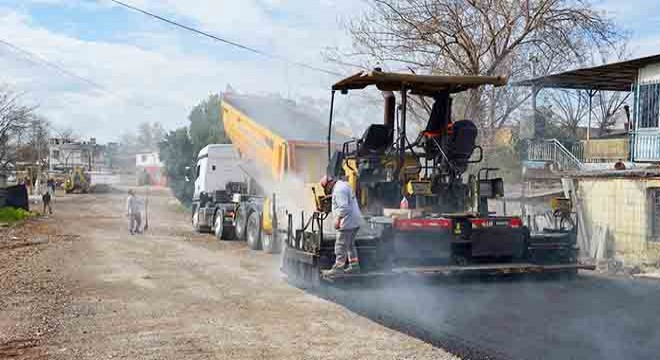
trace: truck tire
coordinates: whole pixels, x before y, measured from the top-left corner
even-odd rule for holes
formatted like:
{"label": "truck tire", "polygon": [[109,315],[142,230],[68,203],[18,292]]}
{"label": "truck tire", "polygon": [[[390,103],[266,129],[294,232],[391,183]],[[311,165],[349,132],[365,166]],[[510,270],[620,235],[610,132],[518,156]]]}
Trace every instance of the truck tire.
{"label": "truck tire", "polygon": [[197,208],[193,210],[192,218],[191,219],[192,225],[195,231],[199,233],[201,233],[201,229],[199,225],[199,212],[198,208]]}
{"label": "truck tire", "polygon": [[236,214],[235,225],[235,235],[236,239],[241,241],[246,239],[246,231],[247,215],[246,211],[244,207],[239,207]]}
{"label": "truck tire", "polygon": [[223,240],[224,226],[224,219],[223,212],[221,211],[217,211],[214,217],[214,228],[213,230],[215,235],[218,240]]}
{"label": "truck tire", "polygon": [[258,212],[254,211],[248,216],[246,230],[246,238],[249,248],[253,250],[261,250],[262,246],[261,237],[261,220]]}
{"label": "truck tire", "polygon": [[216,213],[214,220],[214,225],[212,230],[218,240],[235,240],[235,233],[234,228],[230,226],[226,226],[224,222],[224,215],[221,210]]}
{"label": "truck tire", "polygon": [[262,241],[262,245],[264,252],[271,254],[276,254],[280,252],[280,245],[276,239],[276,238],[275,234],[264,234],[261,239]]}

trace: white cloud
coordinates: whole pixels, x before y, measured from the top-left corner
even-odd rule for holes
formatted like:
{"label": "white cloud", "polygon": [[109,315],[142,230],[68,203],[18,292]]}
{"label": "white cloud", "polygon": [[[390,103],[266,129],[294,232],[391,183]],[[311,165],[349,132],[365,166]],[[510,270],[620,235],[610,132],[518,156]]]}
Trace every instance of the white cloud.
{"label": "white cloud", "polygon": [[[154,30],[137,29],[132,33],[116,34],[119,41],[109,42],[84,40],[55,32],[38,25],[25,13],[0,8],[0,37],[103,85],[112,94],[104,93],[72,78],[68,78],[48,68],[38,67],[17,59],[17,54],[0,47],[0,82],[8,82],[27,92],[29,100],[40,105],[40,111],[60,126],[72,126],[85,136],[95,136],[106,141],[115,138],[120,132],[134,129],[141,121],[159,121],[169,128],[184,125],[190,108],[210,93],[224,90],[227,83],[244,92],[278,92],[295,97],[306,95],[324,98],[333,78],[246,53],[154,22]],[[168,16],[174,16],[217,34],[317,66],[324,66],[319,53],[325,46],[346,42],[346,36],[336,23],[336,18],[342,14],[333,3],[312,4],[304,0],[234,1],[175,1],[135,0],[131,3]],[[30,0],[45,3],[70,4],[70,0]],[[341,0],[342,4],[349,4],[343,11],[357,7],[348,0]]]}

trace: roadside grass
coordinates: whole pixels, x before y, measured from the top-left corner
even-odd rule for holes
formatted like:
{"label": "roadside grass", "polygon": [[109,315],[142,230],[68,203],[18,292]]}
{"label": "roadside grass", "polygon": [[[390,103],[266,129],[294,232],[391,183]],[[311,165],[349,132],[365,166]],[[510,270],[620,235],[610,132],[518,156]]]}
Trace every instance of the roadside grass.
{"label": "roadside grass", "polygon": [[37,213],[24,210],[24,209],[9,207],[2,207],[0,210],[0,223],[12,224],[18,222],[20,222],[33,217],[37,216]]}

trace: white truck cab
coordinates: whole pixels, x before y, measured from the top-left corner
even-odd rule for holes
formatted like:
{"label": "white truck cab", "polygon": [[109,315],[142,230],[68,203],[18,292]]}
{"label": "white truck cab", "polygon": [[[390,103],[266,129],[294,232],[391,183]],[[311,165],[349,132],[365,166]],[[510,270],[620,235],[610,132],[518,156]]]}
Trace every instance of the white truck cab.
{"label": "white truck cab", "polygon": [[193,199],[198,201],[200,193],[212,194],[217,190],[225,190],[227,182],[245,182],[245,176],[243,172],[239,167],[239,158],[237,152],[231,144],[212,144],[201,149],[198,155],[195,174],[194,191]]}
{"label": "white truck cab", "polygon": [[196,231],[203,232],[215,232],[218,238],[230,237],[233,230],[234,204],[231,197],[235,193],[241,193],[246,186],[247,177],[239,166],[239,158],[237,152],[231,144],[213,144],[205,147],[199,151],[195,172],[194,189],[192,208],[192,224]]}

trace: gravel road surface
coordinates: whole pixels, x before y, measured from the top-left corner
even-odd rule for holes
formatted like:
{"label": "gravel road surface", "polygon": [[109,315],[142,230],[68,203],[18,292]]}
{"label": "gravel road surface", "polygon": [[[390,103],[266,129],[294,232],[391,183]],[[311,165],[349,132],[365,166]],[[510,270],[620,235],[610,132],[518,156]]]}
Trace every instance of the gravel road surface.
{"label": "gravel road surface", "polygon": [[492,281],[414,278],[375,284],[355,283],[329,286],[313,293],[291,287],[280,276],[278,257],[248,250],[243,242],[220,242],[211,236],[191,234],[186,214],[179,212],[166,192],[157,192],[152,201],[149,233],[135,236],[127,235],[123,194],[59,196],[55,201],[55,215],[49,219],[30,222],[20,229],[0,229],[0,235],[12,231],[11,240],[0,240],[0,358],[40,359],[459,359],[653,359],[660,353],[660,317],[656,316],[660,297],[660,282],[583,274],[575,281],[505,279]]}
{"label": "gravel road surface", "polygon": [[[290,286],[281,278],[277,257],[249,250],[241,242],[220,242],[210,235],[193,235],[186,214],[177,211],[166,192],[156,192],[151,201],[149,232],[145,235],[130,236],[127,231],[124,194],[57,196],[54,205],[55,214],[50,219],[29,222],[23,237],[15,236],[0,252],[7,262],[0,262],[0,273],[4,277],[0,310],[0,358],[39,359],[377,359],[456,359],[452,355],[423,341],[388,328],[334,303]],[[30,251],[18,254],[21,249]]]}

